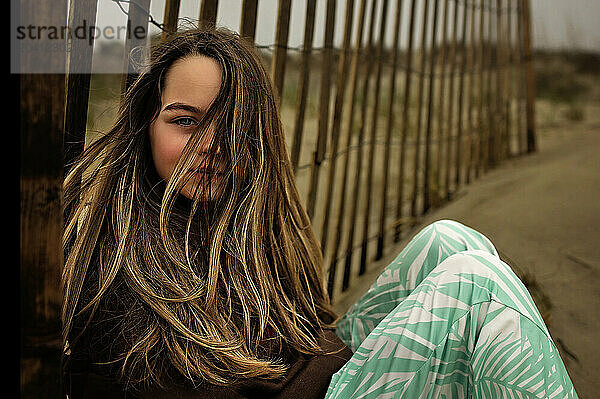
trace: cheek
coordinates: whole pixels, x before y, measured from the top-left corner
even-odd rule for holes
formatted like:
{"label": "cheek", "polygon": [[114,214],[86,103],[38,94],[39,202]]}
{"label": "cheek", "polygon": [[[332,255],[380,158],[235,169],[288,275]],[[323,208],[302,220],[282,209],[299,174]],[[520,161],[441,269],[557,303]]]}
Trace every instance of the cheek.
{"label": "cheek", "polygon": [[164,127],[158,126],[152,126],[150,133],[150,139],[154,164],[159,175],[163,180],[168,180],[183,150],[187,141],[185,137]]}

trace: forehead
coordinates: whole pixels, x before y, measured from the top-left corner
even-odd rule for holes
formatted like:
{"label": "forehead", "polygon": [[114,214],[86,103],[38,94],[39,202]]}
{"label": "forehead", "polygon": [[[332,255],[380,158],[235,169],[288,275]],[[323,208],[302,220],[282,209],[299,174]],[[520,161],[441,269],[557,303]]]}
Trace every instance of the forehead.
{"label": "forehead", "polygon": [[161,98],[163,105],[173,102],[179,102],[189,104],[199,108],[208,108],[216,97],[219,91],[221,83],[221,68],[217,61],[212,58],[205,56],[199,55],[188,57],[175,61],[168,70],[165,80],[165,84]]}

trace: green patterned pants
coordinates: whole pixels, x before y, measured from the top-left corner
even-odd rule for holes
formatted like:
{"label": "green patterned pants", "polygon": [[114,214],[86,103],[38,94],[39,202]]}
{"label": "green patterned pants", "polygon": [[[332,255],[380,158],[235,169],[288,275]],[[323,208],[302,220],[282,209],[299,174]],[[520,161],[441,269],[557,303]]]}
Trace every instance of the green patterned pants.
{"label": "green patterned pants", "polygon": [[337,327],[337,334],[354,352],[353,357],[332,378],[326,398],[575,398],[576,394],[556,347],[528,291],[508,265],[501,261],[492,243],[482,234],[455,221],[443,220],[429,225],[419,232],[382,273],[366,293],[343,317]]}

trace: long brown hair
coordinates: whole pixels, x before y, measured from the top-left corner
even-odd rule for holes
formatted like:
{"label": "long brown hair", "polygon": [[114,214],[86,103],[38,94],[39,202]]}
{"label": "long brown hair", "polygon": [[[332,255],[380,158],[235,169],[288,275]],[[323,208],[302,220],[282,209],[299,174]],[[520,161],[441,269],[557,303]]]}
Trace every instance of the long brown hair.
{"label": "long brown hair", "polygon": [[[320,248],[299,197],[287,151],[274,90],[260,58],[253,46],[226,28],[189,29],[151,46],[150,63],[125,93],[116,122],[108,132],[85,149],[64,180],[65,210],[64,246],[67,256],[63,276],[65,298],[62,312],[64,341],[75,355],[78,343],[87,342],[96,353],[94,362],[111,364],[118,372],[119,380],[131,387],[165,384],[170,378],[183,377],[187,382],[226,385],[243,378],[279,378],[286,372],[288,354],[323,354],[318,338],[323,329],[333,327],[336,318],[323,283],[323,262]],[[160,96],[168,69],[177,60],[192,55],[210,56],[220,64],[223,78],[219,94],[189,140],[169,181],[164,183],[156,174],[149,150],[148,128],[160,110]],[[206,134],[211,123],[216,126],[211,148],[218,148],[228,167],[223,180],[225,191],[214,201],[203,201],[201,192],[189,201],[180,195],[195,147]]]}

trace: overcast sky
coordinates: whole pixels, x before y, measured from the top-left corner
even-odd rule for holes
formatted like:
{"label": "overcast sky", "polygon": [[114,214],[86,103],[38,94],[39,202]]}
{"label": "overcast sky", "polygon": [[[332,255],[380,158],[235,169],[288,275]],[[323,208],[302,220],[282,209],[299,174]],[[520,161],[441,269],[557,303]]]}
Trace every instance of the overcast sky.
{"label": "overcast sky", "polygon": [[[600,0],[531,0],[533,23],[533,43],[536,48],[562,48],[591,50],[600,52]],[[258,44],[272,44],[274,40],[277,0],[259,0],[258,18],[256,40]],[[100,27],[109,25],[114,26],[126,26],[126,17],[113,0],[99,0],[96,25]],[[289,46],[302,46],[306,0],[293,0],[290,25]],[[238,31],[241,13],[241,0],[220,0],[217,19],[217,24]],[[318,46],[323,42],[326,0],[317,0],[317,7],[314,46]],[[180,17],[198,18],[200,0],[181,0]],[[337,0],[335,44],[339,45],[342,40],[342,31],[346,1]],[[151,0],[151,14],[160,24],[163,20],[164,0]],[[386,43],[392,43],[392,17],[388,21]],[[407,21],[409,1],[403,0],[403,21]],[[394,15],[396,1],[391,0],[389,14]],[[355,1],[355,22],[358,15],[359,1]],[[401,33],[405,33],[408,23],[404,23]],[[158,28],[151,25],[150,32],[156,32]],[[122,3],[124,9],[127,10],[128,4]],[[511,4],[516,4],[516,0],[512,0]],[[400,36],[406,40],[406,34]],[[455,0],[449,2],[455,5]]]}

